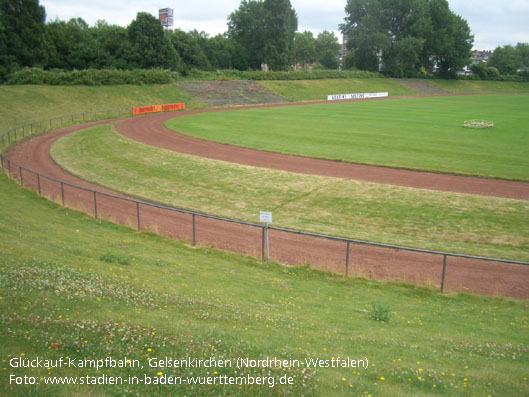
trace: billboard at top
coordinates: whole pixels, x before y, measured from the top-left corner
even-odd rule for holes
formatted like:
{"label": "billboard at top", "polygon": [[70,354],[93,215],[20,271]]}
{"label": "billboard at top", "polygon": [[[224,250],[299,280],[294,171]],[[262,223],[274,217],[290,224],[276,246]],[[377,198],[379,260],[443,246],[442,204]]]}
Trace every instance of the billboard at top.
{"label": "billboard at top", "polygon": [[169,28],[173,27],[174,23],[174,16],[173,9],[167,8],[163,8],[165,9],[159,9],[159,19],[161,23],[164,28]]}

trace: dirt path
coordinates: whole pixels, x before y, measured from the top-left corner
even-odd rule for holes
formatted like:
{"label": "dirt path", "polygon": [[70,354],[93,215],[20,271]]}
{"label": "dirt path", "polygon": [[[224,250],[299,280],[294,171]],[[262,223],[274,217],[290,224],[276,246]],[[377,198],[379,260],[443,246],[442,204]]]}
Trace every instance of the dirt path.
{"label": "dirt path", "polygon": [[[165,127],[164,123],[170,119],[203,112],[219,111],[219,109],[192,111],[178,113],[163,113],[124,121],[117,126],[118,132],[125,136],[148,145],[197,156],[247,165],[288,171],[306,174],[353,179],[371,182],[418,188],[525,200],[529,200],[529,183],[521,182],[433,173],[331,161],[262,151],[217,143],[203,140],[172,132]],[[233,111],[243,108],[223,109]]]}
{"label": "dirt path", "polygon": [[[385,280],[396,280],[439,288],[442,271],[442,257],[424,254],[351,244],[349,267],[349,275]],[[456,258],[448,258],[445,289],[455,291],[529,299],[529,266],[523,266]],[[338,273],[345,274],[346,243],[338,242],[275,231],[270,232],[271,259],[291,265],[311,263],[313,267]],[[128,197],[120,193],[105,189],[73,176],[56,165],[49,155],[51,144],[63,136],[86,126],[78,126],[46,134],[24,142],[14,147],[6,157],[23,166],[49,176],[84,187]],[[262,239],[262,229],[258,228],[196,217],[196,238],[198,244],[261,257]],[[141,206],[141,230],[152,231],[165,236],[192,241],[192,216]],[[119,130],[131,137],[164,147],[166,138],[180,150],[183,143],[172,140],[181,135],[168,132],[163,127],[163,121],[176,114],[160,114],[155,116],[121,120],[114,122]],[[110,220],[133,228],[137,227],[137,209],[135,204],[98,195],[97,202],[98,217]],[[94,193],[65,187],[65,205],[94,215]],[[41,179],[42,194],[56,201],[61,202],[61,187],[59,183]],[[24,186],[37,190],[37,178],[33,175],[23,172]],[[209,142],[197,141],[194,146],[212,154]],[[227,150],[235,148],[224,145],[217,145],[214,150]],[[293,161],[311,160],[288,155]],[[19,180],[18,168],[11,172],[15,179]],[[498,187],[490,189],[492,193],[497,192]],[[231,161],[237,156],[232,151]]]}

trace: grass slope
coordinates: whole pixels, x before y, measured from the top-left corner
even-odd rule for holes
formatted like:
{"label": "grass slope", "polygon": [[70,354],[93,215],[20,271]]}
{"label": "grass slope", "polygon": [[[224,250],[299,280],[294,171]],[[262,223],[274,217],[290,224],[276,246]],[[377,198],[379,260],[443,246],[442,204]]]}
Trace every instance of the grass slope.
{"label": "grass slope", "polygon": [[51,151],[54,160],[63,167],[88,180],[146,199],[213,214],[256,222],[260,209],[273,211],[275,225],[316,232],[408,246],[524,260],[529,260],[529,202],[431,191],[291,173],[239,165],[184,155],[144,145],[118,135],[111,126],[101,126],[72,134],[56,142]]}
{"label": "grass slope", "polygon": [[[244,110],[235,112],[223,112],[196,114],[171,120],[166,124],[171,129],[203,139],[277,152],[344,161],[453,173],[529,181],[529,115],[526,110],[529,106],[529,96],[464,96],[360,102]],[[463,128],[463,120],[480,119],[493,120],[496,126],[492,129],[476,130]]]}
{"label": "grass slope", "polygon": [[428,80],[442,89],[450,93],[457,94],[506,94],[525,95],[529,94],[529,83],[525,82],[507,82],[489,81],[441,80]]}
{"label": "grass slope", "polygon": [[99,86],[95,87],[83,86],[10,86],[0,85],[0,133],[3,133],[9,129],[33,122],[50,119],[56,117],[93,111],[122,108],[131,108],[135,106],[181,102],[185,102],[192,106],[201,106],[192,97],[176,85],[116,86]]}
{"label": "grass slope", "polygon": [[[0,335],[1,378],[2,392],[8,395],[134,395],[138,394],[183,395],[262,395],[279,394],[302,395],[462,395],[525,395],[529,393],[528,373],[529,359],[529,307],[527,302],[441,293],[397,284],[344,279],[305,268],[291,269],[205,248],[194,249],[150,234],[142,234],[59,207],[14,184],[0,175],[0,321],[3,331]],[[291,386],[174,386],[91,385],[87,386],[47,386],[43,383],[50,377],[146,376],[161,379],[165,376],[248,376],[280,376],[286,373],[294,378]],[[236,373],[234,368],[166,369],[148,368],[148,358],[212,358],[223,359],[277,357],[291,359],[347,357],[368,360],[369,368],[267,369],[245,369]],[[103,359],[108,356],[116,360],[138,360],[144,368],[105,368],[100,370],[79,368],[11,368],[10,359]],[[8,384],[11,376],[34,376],[38,386]]]}
{"label": "grass slope", "polygon": [[367,79],[341,79],[319,80],[283,81],[262,81],[258,82],[269,89],[273,92],[283,96],[294,102],[300,101],[321,100],[327,100],[327,95],[338,94],[376,92],[388,92],[390,96],[403,96],[416,95],[416,92],[404,87],[392,79],[378,78],[371,78]]}

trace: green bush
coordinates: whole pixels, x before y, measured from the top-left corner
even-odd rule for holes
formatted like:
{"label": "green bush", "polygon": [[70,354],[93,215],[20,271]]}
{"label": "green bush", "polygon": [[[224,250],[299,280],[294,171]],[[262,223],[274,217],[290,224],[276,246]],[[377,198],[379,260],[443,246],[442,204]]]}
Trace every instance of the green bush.
{"label": "green bush", "polygon": [[390,320],[390,314],[389,307],[386,306],[379,303],[373,303],[372,305],[372,309],[370,315],[371,319],[378,321],[385,322],[389,322]]}
{"label": "green bush", "polygon": [[157,69],[142,70],[142,69],[131,70],[93,69],[66,71],[58,69],[46,70],[35,68],[25,68],[7,76],[6,84],[13,85],[86,85],[90,86],[103,85],[134,85],[157,84],[167,84],[177,81],[179,77],[178,73],[167,70]]}
{"label": "green bush", "polygon": [[214,72],[192,69],[186,72],[186,79],[193,80],[252,80],[256,81],[263,80],[310,80],[333,79],[368,78],[382,77],[380,74],[366,71],[352,70],[343,71],[322,69],[318,69],[311,71],[306,70],[294,71],[272,71],[268,72],[256,71],[222,70],[218,70]]}

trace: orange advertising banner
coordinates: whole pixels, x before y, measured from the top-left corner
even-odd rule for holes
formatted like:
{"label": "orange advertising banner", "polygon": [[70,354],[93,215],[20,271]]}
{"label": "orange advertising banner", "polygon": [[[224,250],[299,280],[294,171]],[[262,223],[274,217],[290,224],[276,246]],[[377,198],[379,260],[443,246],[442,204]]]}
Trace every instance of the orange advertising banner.
{"label": "orange advertising banner", "polygon": [[169,104],[163,105],[163,110],[166,111],[172,111],[181,110],[185,110],[185,103],[175,103],[173,104]]}
{"label": "orange advertising banner", "polygon": [[170,104],[150,106],[134,107],[133,110],[133,115],[139,115],[151,113],[161,112],[168,111],[185,110],[185,103],[173,103],[175,104]]}

